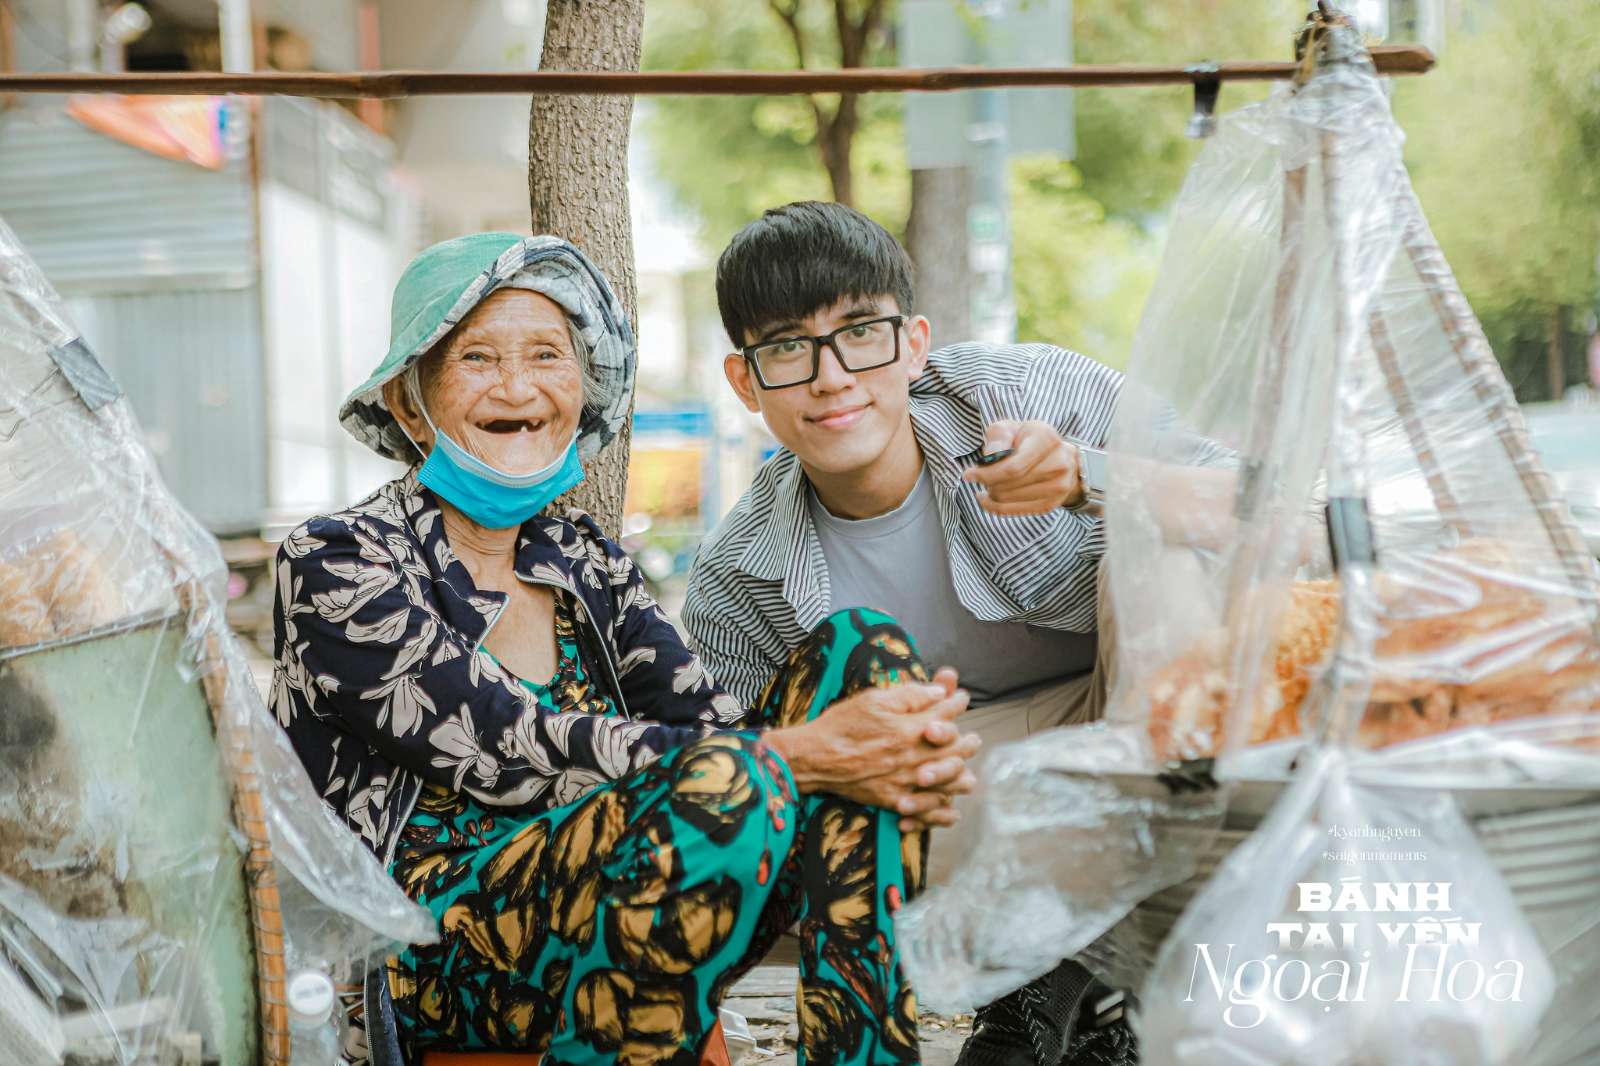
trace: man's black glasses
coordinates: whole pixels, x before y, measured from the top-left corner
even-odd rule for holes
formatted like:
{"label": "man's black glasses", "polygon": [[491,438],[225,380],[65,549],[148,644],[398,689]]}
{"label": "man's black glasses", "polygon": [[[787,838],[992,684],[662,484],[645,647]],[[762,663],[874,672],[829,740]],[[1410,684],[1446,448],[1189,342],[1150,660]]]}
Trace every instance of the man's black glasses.
{"label": "man's black glasses", "polygon": [[744,347],[740,352],[754,369],[760,385],[767,390],[803,385],[815,380],[819,372],[823,346],[831,349],[843,368],[850,372],[860,372],[885,366],[897,361],[900,354],[900,328],[905,316],[893,315],[850,323],[825,335],[785,337]]}

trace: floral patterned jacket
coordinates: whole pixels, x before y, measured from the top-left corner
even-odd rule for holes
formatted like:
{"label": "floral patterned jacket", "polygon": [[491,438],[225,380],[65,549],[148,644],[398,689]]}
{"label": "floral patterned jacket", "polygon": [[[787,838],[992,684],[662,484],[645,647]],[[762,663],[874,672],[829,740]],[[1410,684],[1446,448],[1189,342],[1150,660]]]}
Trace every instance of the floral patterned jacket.
{"label": "floral patterned jacket", "polygon": [[622,717],[548,712],[480,646],[508,599],[503,593],[479,590],[448,543],[436,497],[415,481],[415,469],[344,512],[310,519],[285,540],[276,559],[275,666],[270,704],[325,800],[386,865],[424,781],[469,793],[483,803],[533,812],[567,803],[716,727],[738,725],[744,713],[738,702],[718,688],[647,591],[631,559],[580,510],[565,519],[535,517],[520,530],[515,568],[522,580],[567,590],[575,596],[586,665],[616,703]]}

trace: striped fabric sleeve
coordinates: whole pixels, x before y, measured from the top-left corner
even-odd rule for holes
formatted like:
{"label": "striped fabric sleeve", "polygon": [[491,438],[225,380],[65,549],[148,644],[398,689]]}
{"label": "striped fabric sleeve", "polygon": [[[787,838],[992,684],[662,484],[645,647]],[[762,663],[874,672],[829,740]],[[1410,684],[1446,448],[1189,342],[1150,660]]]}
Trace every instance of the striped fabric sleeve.
{"label": "striped fabric sleeve", "polygon": [[1036,353],[1019,394],[1025,417],[1049,422],[1067,439],[1098,448],[1105,447],[1123,381],[1119,372],[1078,353],[1042,344],[1030,346]]}
{"label": "striped fabric sleeve", "polygon": [[1238,465],[1240,456],[1238,452],[1198,432],[1185,423],[1177,409],[1168,402],[1164,402],[1156,413],[1151,428],[1151,434],[1160,444],[1160,455],[1167,461],[1190,466],[1227,468]]}
{"label": "striped fabric sleeve", "polygon": [[742,598],[736,580],[702,559],[697,561],[690,574],[682,616],[691,644],[716,685],[731,695],[746,709],[754,707],[762,687],[781,665],[763,653],[751,634],[753,628],[767,623],[758,611],[746,609],[735,612],[735,603]]}
{"label": "striped fabric sleeve", "polygon": [[[1081,354],[1051,345],[1028,345],[1032,359],[1020,389],[1015,390],[1016,418],[1047,421],[1066,439],[1099,448],[1105,448],[1124,377],[1119,372]],[[1096,513],[1061,515],[1046,543],[1040,546],[1038,562],[1051,570],[1055,586],[1053,592],[1030,612],[1036,620],[1066,631],[1091,632],[1097,627],[1098,601],[1098,569],[1105,550],[1103,518]]]}

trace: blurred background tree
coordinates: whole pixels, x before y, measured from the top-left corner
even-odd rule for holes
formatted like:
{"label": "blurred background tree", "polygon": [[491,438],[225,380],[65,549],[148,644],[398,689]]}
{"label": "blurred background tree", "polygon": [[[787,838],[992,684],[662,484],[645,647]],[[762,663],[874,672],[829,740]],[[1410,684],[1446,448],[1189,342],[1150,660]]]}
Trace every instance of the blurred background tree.
{"label": "blurred background tree", "polygon": [[[1405,152],[1426,211],[1521,399],[1545,399],[1583,378],[1584,340],[1594,329],[1600,223],[1600,30],[1593,0],[1447,0],[1446,45],[1435,72],[1393,82],[1396,111],[1409,139]],[[1012,162],[1012,250],[1018,339],[1063,343],[1118,367],[1124,365],[1159,256],[1167,215],[1198,145],[1182,135],[1191,95],[1179,88],[1076,91],[1076,160],[1026,157]],[[819,146],[817,113],[806,98],[679,98],[653,101],[645,116],[655,166],[676,202],[700,220],[707,247],[720,248],[735,230],[768,207],[798,198],[827,198],[833,191]],[[1287,57],[1306,6],[1303,0],[1075,0],[1073,52],[1078,63],[1191,63],[1206,59]],[[741,0],[654,0],[647,13],[644,66],[648,69],[793,68],[797,62],[791,29],[771,6]],[[912,204],[898,96],[860,97],[850,156],[852,202],[903,238]],[[860,20],[867,0],[773,0],[807,34],[809,67],[840,66],[842,55],[835,8]],[[894,0],[887,1],[870,36],[854,54],[867,66],[895,63]],[[1264,97],[1266,85],[1226,85],[1219,105],[1226,110]],[[924,305],[940,331],[940,308]]]}
{"label": "blurred background tree", "polygon": [[1521,400],[1556,399],[1564,386],[1584,381],[1584,340],[1594,332],[1600,248],[1600,9],[1590,0],[1542,0],[1538,3],[1502,2],[1476,5],[1473,18],[1451,40],[1438,70],[1395,89],[1395,111],[1408,137],[1406,156],[1424,211]]}
{"label": "blurred background tree", "polygon": [[[666,181],[676,201],[702,220],[706,242],[717,247],[765,208],[798,199],[831,199],[833,191],[818,135],[818,119],[837,114],[839,94],[826,94],[816,101],[806,97],[688,97],[654,99],[645,110],[655,170]],[[769,3],[749,0],[656,0],[646,12],[644,69],[796,69],[795,32],[806,40],[808,66],[815,69],[841,66],[841,50],[833,0],[774,0],[793,22],[794,31]],[[856,97],[854,125],[846,157],[851,166],[851,203],[874,217],[902,227],[910,201],[898,96],[878,94]],[[880,23],[861,47],[861,66],[891,65],[895,59],[887,30]],[[837,0],[858,21],[860,1]]]}
{"label": "blurred background tree", "polygon": [[[534,95],[530,108],[528,188],[533,232],[563,234],[592,259],[609,280],[631,323],[637,331],[637,285],[628,188],[628,148],[633,98],[619,95]],[[627,71],[639,69],[642,43],[643,0],[551,0],[547,8],[540,70],[598,69]],[[587,461],[585,480],[550,505],[550,513],[560,514],[572,506],[588,512],[612,537],[620,534],[630,458],[631,420],[607,447]]]}

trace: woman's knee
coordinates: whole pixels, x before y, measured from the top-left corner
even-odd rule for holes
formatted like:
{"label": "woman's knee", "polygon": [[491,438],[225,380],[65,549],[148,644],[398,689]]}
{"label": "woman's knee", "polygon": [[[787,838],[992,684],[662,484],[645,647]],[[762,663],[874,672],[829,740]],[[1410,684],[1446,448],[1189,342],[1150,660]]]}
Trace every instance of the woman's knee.
{"label": "woman's knee", "polygon": [[852,608],[834,612],[817,629],[830,631],[830,645],[826,653],[829,661],[842,657],[841,696],[868,687],[886,687],[911,681],[926,681],[929,675],[917,649],[915,638],[898,620],[888,613],[867,608]]}
{"label": "woman's knee", "polygon": [[835,610],[815,626],[800,645],[791,654],[790,662],[809,656],[824,658],[842,649],[847,650],[858,642],[864,634],[892,634],[914,648],[914,639],[895,617],[886,612],[866,607],[852,607]]}
{"label": "woman's knee", "polygon": [[892,634],[915,651],[916,640],[898,619],[886,611],[881,611],[871,607],[843,607],[822,620],[813,632],[820,632],[830,626],[835,640],[839,635],[862,634]]}
{"label": "woman's knee", "polygon": [[671,805],[674,812],[721,844],[735,838],[750,817],[771,817],[779,831],[789,830],[794,820],[786,811],[798,799],[790,784],[791,778],[780,757],[762,742],[758,735],[741,732],[717,732],[690,743],[671,760]]}
{"label": "woman's knee", "polygon": [[792,651],[784,667],[769,682],[757,700],[755,721],[765,726],[794,726],[813,718],[837,700],[868,687],[885,687],[909,681],[926,680],[928,675],[909,632],[888,613],[866,608],[852,608],[834,612],[815,627],[806,639]]}

